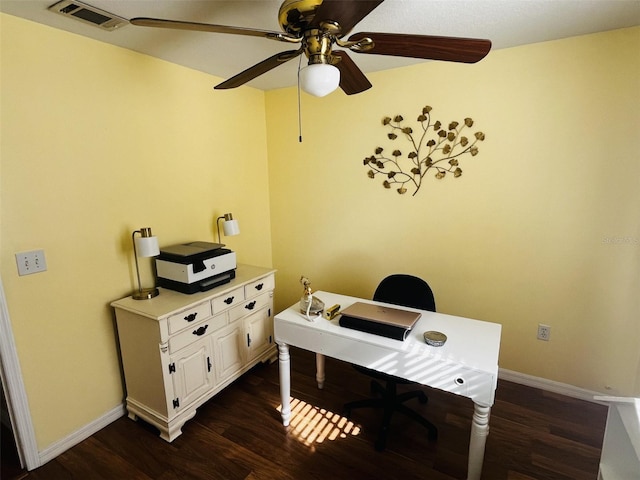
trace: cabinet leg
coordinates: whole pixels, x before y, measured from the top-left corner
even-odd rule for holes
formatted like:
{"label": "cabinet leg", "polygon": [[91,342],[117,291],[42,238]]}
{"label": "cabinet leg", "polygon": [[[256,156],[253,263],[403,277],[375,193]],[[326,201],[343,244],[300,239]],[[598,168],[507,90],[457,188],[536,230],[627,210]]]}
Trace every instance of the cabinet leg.
{"label": "cabinet leg", "polygon": [[179,425],[166,428],[160,428],[160,438],[170,443],[182,434],[182,426],[184,425],[183,423]]}

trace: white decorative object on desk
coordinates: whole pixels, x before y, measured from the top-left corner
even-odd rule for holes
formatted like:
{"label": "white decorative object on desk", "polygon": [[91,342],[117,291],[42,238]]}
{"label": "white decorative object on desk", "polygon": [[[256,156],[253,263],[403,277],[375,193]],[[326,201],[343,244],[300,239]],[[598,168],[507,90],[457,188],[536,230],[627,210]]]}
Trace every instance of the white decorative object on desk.
{"label": "white decorative object on desk", "polygon": [[303,294],[300,300],[300,311],[305,314],[305,316],[309,321],[313,321],[321,315],[325,307],[324,302],[312,294],[311,286],[311,282],[307,277],[301,276],[300,281],[304,288]]}

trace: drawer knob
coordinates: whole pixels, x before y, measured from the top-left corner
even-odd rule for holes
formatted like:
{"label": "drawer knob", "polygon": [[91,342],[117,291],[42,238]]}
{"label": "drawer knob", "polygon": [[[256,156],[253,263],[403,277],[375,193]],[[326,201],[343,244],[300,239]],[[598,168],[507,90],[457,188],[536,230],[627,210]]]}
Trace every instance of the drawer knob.
{"label": "drawer knob", "polygon": [[197,336],[201,336],[204,335],[207,329],[208,325],[204,325],[193,331],[192,333]]}
{"label": "drawer knob", "polygon": [[245,305],[245,308],[249,310],[253,310],[256,304],[256,301],[253,301]]}
{"label": "drawer knob", "polygon": [[258,291],[262,290],[262,289],[264,285],[265,284],[261,283],[255,286],[255,287]]}
{"label": "drawer knob", "polygon": [[232,303],[234,299],[234,296],[232,296],[227,298],[224,300],[224,304],[225,303],[228,305]]}
{"label": "drawer knob", "polygon": [[192,313],[184,317],[184,320],[188,321],[186,322],[191,322],[195,320],[197,316],[197,312],[193,313]]}

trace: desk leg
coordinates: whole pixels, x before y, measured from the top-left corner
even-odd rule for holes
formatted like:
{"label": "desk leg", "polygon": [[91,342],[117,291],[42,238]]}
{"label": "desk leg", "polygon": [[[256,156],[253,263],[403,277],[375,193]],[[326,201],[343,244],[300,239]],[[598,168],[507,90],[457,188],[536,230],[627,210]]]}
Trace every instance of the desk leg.
{"label": "desk leg", "polygon": [[316,379],[319,389],[323,389],[325,378],[325,355],[318,353],[316,353]]}
{"label": "desk leg", "polygon": [[467,480],[480,480],[482,472],[486,440],[489,432],[489,425],[490,407],[482,406],[474,403],[474,412],[472,422],[469,451],[468,468]]}
{"label": "desk leg", "polygon": [[284,343],[278,343],[279,357],[279,373],[281,402],[281,413],[283,424],[285,427],[289,425],[291,413],[290,398],[290,386],[291,382],[290,375],[290,359],[289,346]]}

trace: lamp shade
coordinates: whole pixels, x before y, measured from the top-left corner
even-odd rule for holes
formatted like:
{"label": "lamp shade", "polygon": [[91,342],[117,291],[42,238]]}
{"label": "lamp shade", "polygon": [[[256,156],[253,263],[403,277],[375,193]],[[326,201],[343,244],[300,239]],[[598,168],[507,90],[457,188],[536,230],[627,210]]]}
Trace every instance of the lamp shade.
{"label": "lamp shade", "polygon": [[158,240],[158,239],[155,235],[150,237],[135,237],[134,239],[136,246],[136,251],[139,257],[151,257],[156,256],[160,254]]}
{"label": "lamp shade", "polygon": [[239,224],[237,220],[226,220],[223,225],[224,235],[227,236],[232,236],[237,235],[240,233]]}
{"label": "lamp shade", "polygon": [[238,235],[240,232],[239,224],[238,221],[233,219],[232,213],[226,213],[222,216],[218,217],[216,222],[217,226],[218,239],[219,243],[221,241],[220,228],[220,221],[224,220],[223,226],[224,236],[231,236]]}
{"label": "lamp shade", "polygon": [[299,71],[301,88],[306,92],[317,97],[323,97],[334,91],[338,88],[340,81],[340,72],[337,67],[329,64],[320,63],[307,65]]}

